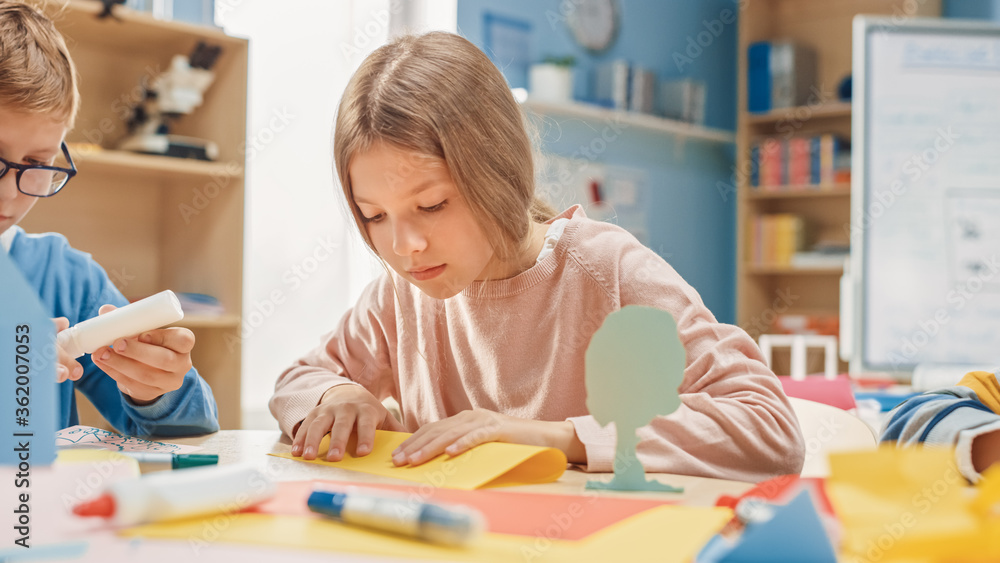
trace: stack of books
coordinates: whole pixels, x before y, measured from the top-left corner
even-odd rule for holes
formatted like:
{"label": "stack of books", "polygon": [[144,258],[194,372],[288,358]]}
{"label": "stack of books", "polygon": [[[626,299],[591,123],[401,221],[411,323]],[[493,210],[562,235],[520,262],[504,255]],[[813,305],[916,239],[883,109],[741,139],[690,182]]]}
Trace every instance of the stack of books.
{"label": "stack of books", "polygon": [[804,268],[842,268],[850,255],[850,246],[849,241],[831,240],[822,240],[817,242],[808,249],[794,253],[791,262],[792,266]]}
{"label": "stack of books", "polygon": [[839,336],[839,314],[799,314],[785,313],[777,315],[770,333],[779,334],[795,334],[818,335]]}
{"label": "stack of books", "polygon": [[749,260],[752,264],[772,266],[790,266],[794,255],[804,248],[806,236],[804,219],[796,215],[785,213],[758,215],[751,220],[750,229]]}
{"label": "stack of books", "polygon": [[787,41],[762,41],[749,44],[747,54],[747,66],[748,112],[763,113],[782,108],[803,105],[808,102],[816,81],[816,52],[808,46]]}
{"label": "stack of books", "polygon": [[762,138],[752,145],[750,151],[750,184],[752,188],[773,191],[796,189],[828,188],[834,184],[850,182],[850,144],[834,134],[823,134],[818,136],[772,137]]}
{"label": "stack of books", "polygon": [[178,292],[177,296],[185,315],[221,316],[225,313],[225,309],[215,296],[197,293],[183,292]]}

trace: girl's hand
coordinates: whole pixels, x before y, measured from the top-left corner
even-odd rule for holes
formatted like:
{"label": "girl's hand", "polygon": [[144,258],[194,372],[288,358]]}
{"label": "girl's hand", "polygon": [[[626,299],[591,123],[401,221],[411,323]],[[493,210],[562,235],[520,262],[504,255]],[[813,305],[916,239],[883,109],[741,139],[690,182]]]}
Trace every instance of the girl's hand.
{"label": "girl's hand", "polygon": [[555,422],[520,419],[484,409],[465,410],[449,418],[425,425],[399,446],[393,453],[393,461],[396,466],[421,464],[434,458],[443,453],[453,456],[460,454],[477,445],[493,441],[558,448],[564,452],[570,462],[577,463],[586,462],[585,448],[576,435],[575,428],[570,421]]}
{"label": "girl's hand", "polygon": [[[192,366],[190,353],[195,343],[195,336],[189,329],[176,327],[148,331],[135,336],[116,340],[111,347],[104,347],[92,353],[92,360],[101,370],[118,383],[119,390],[139,405],[149,404],[167,392],[180,388],[186,374]],[[114,305],[103,305],[98,314],[105,314],[115,309]]]}
{"label": "girl's hand", "polygon": [[[67,380],[76,381],[82,377],[83,373],[83,368],[75,358],[71,358],[61,347],[57,346],[58,358],[58,362],[56,367],[57,383],[61,383]],[[57,333],[67,329],[69,325],[68,319],[64,317],[52,318]]]}
{"label": "girl's hand", "polygon": [[376,429],[395,431],[405,431],[405,429],[375,396],[360,385],[348,384],[340,384],[327,390],[321,398],[319,404],[311,410],[295,430],[291,452],[293,456],[301,456],[305,459],[315,459],[320,441],[328,432],[331,436],[326,460],[331,461],[341,461],[349,439],[356,426],[357,438],[355,456],[363,456],[369,454],[373,448]]}

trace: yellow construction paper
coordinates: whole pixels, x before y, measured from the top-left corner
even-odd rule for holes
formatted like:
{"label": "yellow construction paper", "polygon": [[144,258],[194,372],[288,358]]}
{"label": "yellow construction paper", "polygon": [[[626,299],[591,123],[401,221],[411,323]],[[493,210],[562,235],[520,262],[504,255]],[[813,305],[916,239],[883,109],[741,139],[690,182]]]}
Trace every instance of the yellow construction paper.
{"label": "yellow construction paper", "polygon": [[987,517],[991,516],[1000,517],[1000,464],[995,464],[990,467],[982,474],[982,478],[977,487],[978,491],[972,505],[974,510],[983,517]]}
{"label": "yellow construction paper", "polygon": [[279,457],[422,483],[437,487],[471,490],[484,487],[511,486],[552,482],[558,479],[566,469],[567,461],[564,453],[558,449],[496,442],[482,444],[454,457],[442,455],[421,465],[398,467],[393,464],[391,453],[412,434],[377,430],[372,452],[365,456],[354,457],[355,446],[353,437],[347,447],[347,452],[340,462],[325,461],[330,436],[325,437],[319,446],[316,460],[307,460],[287,454],[269,454]]}
{"label": "yellow construction paper", "polygon": [[831,475],[826,482],[828,495],[844,528],[842,553],[873,561],[962,559],[972,557],[980,557],[991,550],[986,521],[979,517],[972,508],[969,487],[955,465],[953,450],[948,448],[897,448],[893,446],[885,446],[875,451],[832,454],[830,458]]}
{"label": "yellow construction paper", "polygon": [[104,463],[109,463],[126,467],[124,475],[130,475],[136,477],[140,476],[140,469],[138,461],[130,457],[114,451],[101,448],[70,448],[66,449],[57,449],[56,465],[78,464],[91,463],[91,464]]}
{"label": "yellow construction paper", "polygon": [[666,563],[691,561],[700,548],[732,517],[729,509],[664,505],[631,517],[579,541],[566,541],[553,537],[531,537],[487,533],[472,544],[463,548],[449,547],[353,526],[322,517],[280,516],[246,513],[190,519],[131,528],[122,532],[124,536],[164,539],[177,539],[187,542],[195,555],[202,548],[215,541],[273,546],[287,548],[362,553],[400,558],[507,563],[514,561],[556,562],[607,561],[654,561]]}

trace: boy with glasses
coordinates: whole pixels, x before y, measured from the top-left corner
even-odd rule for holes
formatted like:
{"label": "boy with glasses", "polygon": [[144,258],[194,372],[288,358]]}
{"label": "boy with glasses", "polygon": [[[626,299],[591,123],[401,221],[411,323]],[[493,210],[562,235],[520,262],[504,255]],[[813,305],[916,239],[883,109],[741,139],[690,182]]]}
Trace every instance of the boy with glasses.
{"label": "boy with glasses", "polygon": [[[31,285],[36,288],[41,302],[50,312],[59,330],[128,303],[101,268],[89,255],[71,248],[64,237],[55,233],[27,234],[17,225],[39,199],[57,195],[77,173],[64,140],[74,121],[79,104],[75,68],[64,41],[52,22],[34,8],[19,2],[0,0],[0,251],[7,253]],[[74,360],[61,351],[57,373],[61,428],[78,424],[74,388],[81,391],[114,428],[127,435],[176,436],[218,431],[217,409],[211,389],[192,366],[190,353],[195,341],[192,331],[184,328],[165,328],[120,339],[110,347]]]}

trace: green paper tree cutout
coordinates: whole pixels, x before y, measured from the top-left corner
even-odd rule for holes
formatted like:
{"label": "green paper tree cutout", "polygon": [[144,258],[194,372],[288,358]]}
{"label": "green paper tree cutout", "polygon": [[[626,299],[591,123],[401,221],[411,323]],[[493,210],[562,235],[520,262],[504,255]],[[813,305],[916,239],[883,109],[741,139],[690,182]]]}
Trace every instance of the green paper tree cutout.
{"label": "green paper tree cutout", "polygon": [[614,476],[610,482],[589,481],[586,488],[631,491],[659,491],[680,492],[684,489],[646,479],[644,469],[636,454],[636,448],[640,440],[636,432],[638,428],[647,425],[654,417],[673,413],[681,404],[678,388],[682,380],[686,361],[685,351],[680,341],[675,321],[670,313],[654,308],[630,305],[608,315],[591,340],[585,356],[586,370],[587,406],[591,415],[604,427],[614,421],[617,437]]}

